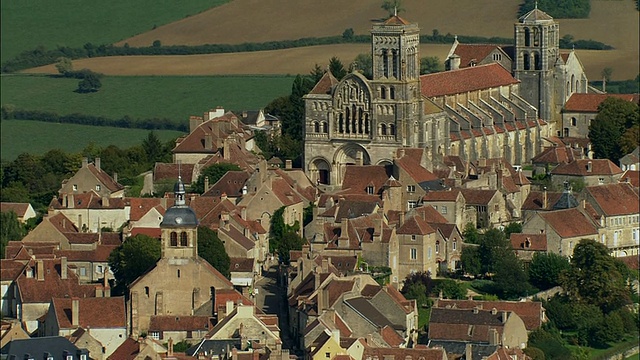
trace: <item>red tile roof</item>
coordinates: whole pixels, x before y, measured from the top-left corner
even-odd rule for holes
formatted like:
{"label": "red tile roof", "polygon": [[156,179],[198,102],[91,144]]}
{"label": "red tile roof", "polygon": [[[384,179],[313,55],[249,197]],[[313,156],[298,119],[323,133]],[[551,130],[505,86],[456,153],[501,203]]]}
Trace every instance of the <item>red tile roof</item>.
{"label": "red tile roof", "polygon": [[541,302],[533,301],[490,301],[468,300],[459,300],[439,299],[434,303],[433,307],[444,308],[471,309],[476,308],[487,310],[491,310],[495,308],[498,311],[506,311],[516,313],[523,321],[527,330],[530,331],[539,328],[542,324],[543,315],[544,309]]}
{"label": "red tile roof", "polygon": [[585,189],[586,191],[596,203],[606,216],[614,216],[638,214],[640,211],[640,199],[638,195],[634,190],[631,184],[623,183],[617,183],[615,184],[611,184],[587,187]]}
{"label": "red tile roof", "polygon": [[511,247],[515,250],[540,251],[547,251],[547,238],[546,234],[534,234],[512,233],[510,236]]}
{"label": "red tile roof", "polygon": [[501,336],[504,329],[504,324],[501,319],[502,315],[499,311],[494,315],[491,310],[478,310],[432,307],[431,312],[428,335],[429,339],[458,341],[489,342],[490,329],[496,329]]}
{"label": "red tile roof", "polygon": [[498,192],[497,190],[491,190],[469,189],[460,189],[461,192],[465,199],[467,205],[471,204],[474,205],[488,205],[490,201],[495,197]]}
{"label": "red tile roof", "polygon": [[34,273],[33,277],[27,277],[27,271],[21,273],[16,281],[23,303],[49,303],[51,298],[80,297],[78,298],[95,297],[95,285],[84,285],[80,284],[77,276],[73,271],[67,270],[67,279],[61,279],[60,269],[61,263],[61,259],[40,259],[43,263],[44,274],[44,280],[39,282],[37,272],[37,261],[31,261],[29,267],[34,268]]}
{"label": "red tile roof", "polygon": [[79,326],[85,329],[108,328],[126,328],[125,304],[124,297],[94,297],[92,298],[52,298],[53,311],[55,311],[58,326],[62,329],[68,329],[76,327],[72,323],[72,302],[77,299],[79,307],[78,322]]}
{"label": "red tile roof", "polygon": [[404,343],[404,338],[397,333],[393,328],[387,325],[380,330],[380,334],[384,341],[390,346],[396,348],[400,346],[400,345]]}
{"label": "red tile roof", "polygon": [[127,338],[107,359],[110,360],[133,360],[139,352],[140,348],[140,344],[135,340],[131,338]]}
{"label": "red tile roof", "polygon": [[576,159],[579,159],[581,155],[581,151],[582,150],[564,146],[554,146],[550,147],[546,147],[541,153],[534,157],[531,161],[533,163],[553,164],[568,163]]}
{"label": "red tile roof", "polygon": [[562,195],[562,192],[551,192],[547,191],[547,203],[544,207],[544,192],[538,191],[532,191],[524,201],[522,206],[522,210],[550,210],[555,205]]}
{"label": "red tile roof", "polygon": [[[231,112],[227,112],[222,116],[206,121],[201,124],[189,134],[181,140],[173,149],[173,153],[217,153],[218,149],[223,147],[223,140],[231,134],[239,134],[242,136],[244,133],[240,126],[237,116]],[[205,145],[208,145],[206,139],[209,135],[211,138],[211,148],[206,148]]]}
{"label": "red tile roof", "polygon": [[[436,180],[438,179],[435,175],[425,168],[421,166],[420,162],[422,149],[416,149],[420,151],[408,152],[409,149],[402,149],[405,151],[405,155],[395,160],[395,163],[401,168],[410,176],[412,180],[418,183],[426,181]],[[405,178],[401,180],[406,181]]]}
{"label": "red tile roof", "polygon": [[493,51],[501,48],[497,45],[493,44],[461,44],[459,43],[454,50],[454,54],[460,56],[460,68],[465,68],[477,64],[483,60]]}
{"label": "red tile roof", "polygon": [[112,177],[102,170],[97,168],[93,163],[86,165],[90,171],[106,188],[112,192],[115,192],[124,189],[124,186],[115,181]]}
{"label": "red tile roof", "polygon": [[512,76],[510,72],[503,68],[500,64],[492,63],[493,64],[482,65],[462,69],[424,75],[420,76],[421,84],[421,91],[423,95],[429,98],[464,93],[472,91],[494,88],[511,85],[520,82]]}
{"label": "red tile roof", "polygon": [[636,94],[604,94],[582,93],[574,93],[565,104],[563,112],[590,112],[594,113],[598,111],[599,105],[606,99],[610,97],[614,97],[638,104],[640,100],[640,95]]}
{"label": "red tile roof", "polygon": [[380,194],[383,186],[389,177],[384,166],[378,165],[367,165],[363,166],[355,165],[350,165],[346,167],[342,189],[349,189],[351,193],[358,193],[365,194],[368,186],[374,186],[374,194]]}
{"label": "red tile roof", "polygon": [[636,170],[637,171],[628,170],[624,172],[619,181],[622,182],[627,182],[627,180],[636,188],[640,187],[640,171]]}
{"label": "red tile roof", "polygon": [[542,212],[538,213],[540,217],[556,231],[561,238],[571,238],[583,236],[599,234],[595,225],[581,212],[575,208],[570,209]]}
{"label": "red tile roof", "polygon": [[210,187],[211,188],[202,195],[205,196],[221,196],[223,193],[230,197],[238,197],[242,195],[242,190],[246,182],[249,178],[250,174],[246,171],[229,171],[214,184]]}
{"label": "red tile roof", "polygon": [[13,211],[19,217],[20,217],[24,216],[26,212],[30,205],[29,203],[19,203],[5,202],[1,202],[0,205],[0,212],[9,212]]}
{"label": "red tile roof", "polygon": [[436,232],[421,216],[413,216],[404,222],[397,231],[397,234],[420,235],[425,235]]}
{"label": "red tile roof", "polygon": [[[611,175],[622,174],[623,171],[611,161],[607,159],[577,159],[569,163],[563,163],[559,165],[551,171],[551,175],[566,175],[583,176],[606,175]],[[588,171],[589,165],[591,163],[591,171]]]}
{"label": "red tile roof", "polygon": [[442,216],[439,212],[430,205],[425,205],[414,209],[415,212],[424,219],[427,223],[432,224],[447,224],[448,222],[446,218]]}
{"label": "red tile roof", "polygon": [[441,348],[411,348],[381,347],[365,346],[365,347],[362,359],[389,359],[393,358],[397,360],[417,359],[424,360],[442,360],[447,358],[445,350]]}
{"label": "red tile roof", "polygon": [[393,15],[395,16],[392,16],[384,22],[384,25],[407,25],[411,24],[411,23],[397,15]]}
{"label": "red tile roof", "polygon": [[452,189],[445,191],[431,191],[425,194],[423,200],[428,202],[433,201],[455,201],[460,193],[460,189]]}
{"label": "red tile roof", "polygon": [[213,318],[208,316],[186,316],[164,315],[155,315],[150,318],[149,331],[203,331],[208,330],[213,327]]}
{"label": "red tile roof", "polygon": [[338,85],[338,80],[334,77],[330,71],[326,71],[322,77],[310,92],[309,94],[329,94],[334,86]]}
{"label": "red tile roof", "polygon": [[255,259],[251,258],[241,258],[233,257],[235,258],[230,258],[230,272],[253,272]]}
{"label": "red tile roof", "polygon": [[152,209],[155,208],[160,214],[164,214],[165,210],[162,206],[162,199],[158,198],[126,198],[130,205],[130,210],[129,221],[138,221]]}

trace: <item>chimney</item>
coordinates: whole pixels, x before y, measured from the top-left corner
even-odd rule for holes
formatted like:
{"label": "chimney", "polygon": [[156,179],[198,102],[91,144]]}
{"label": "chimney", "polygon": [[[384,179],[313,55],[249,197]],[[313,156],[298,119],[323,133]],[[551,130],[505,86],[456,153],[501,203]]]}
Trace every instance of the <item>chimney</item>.
{"label": "chimney", "polygon": [[329,303],[329,292],[326,286],[325,288],[321,288],[318,294],[317,301],[317,305],[318,313],[320,314],[330,306]]}
{"label": "chimney", "polygon": [[588,161],[587,164],[587,169],[586,169],[588,173],[591,173],[592,171],[592,161]]}
{"label": "chimney", "polygon": [[403,211],[402,210],[399,214],[399,226],[402,226],[404,224],[405,220],[405,212]]}
{"label": "chimney", "polygon": [[108,208],[110,205],[110,201],[108,196],[102,196],[102,207],[104,208]]}
{"label": "chimney", "polygon": [[465,348],[465,359],[468,360],[472,360],[472,344],[470,343],[466,343]]}
{"label": "chimney", "polygon": [[493,315],[497,315],[497,310],[496,308],[492,308],[491,310],[491,314]]}
{"label": "chimney", "polygon": [[36,272],[37,280],[40,281],[44,281],[44,264],[42,259],[38,259],[36,265]]}
{"label": "chimney", "polygon": [[492,346],[499,345],[499,337],[498,332],[496,329],[492,328],[493,329],[489,329],[489,345],[494,345]]}
{"label": "chimney", "polygon": [[204,181],[204,191],[205,193],[209,190],[210,186],[209,181],[209,177],[207,176],[205,176]]}
{"label": "chimney", "polygon": [[405,154],[405,150],[403,148],[399,148],[397,154],[398,152],[398,159],[403,158]]}
{"label": "chimney", "polygon": [[114,182],[116,182],[117,184],[118,180],[118,173],[116,172],[114,172],[112,177],[113,177]]}
{"label": "chimney", "polygon": [[110,297],[110,286],[108,280],[107,274],[107,270],[105,269],[104,273],[103,282],[103,289],[104,287],[103,297]]}
{"label": "chimney", "polygon": [[229,138],[225,138],[223,141],[223,156],[224,160],[230,160],[231,158],[231,152],[229,144]]}
{"label": "chimney", "polygon": [[450,70],[456,70],[460,68],[461,59],[459,55],[453,54],[449,59],[449,64]]}
{"label": "chimney", "polygon": [[285,162],[285,169],[292,169],[292,160],[288,159],[286,159]]}
{"label": "chimney", "polygon": [[84,167],[88,166],[88,159],[87,157],[83,157],[82,160],[82,167]]}
{"label": "chimney", "polygon": [[501,321],[503,324],[506,323],[506,322],[508,318],[508,313],[506,311],[502,311],[501,314]]}
{"label": "chimney", "polygon": [[72,301],[71,318],[71,322],[72,326],[79,326],[79,299],[77,298],[73,298]]}
{"label": "chimney", "polygon": [[94,161],[94,163],[95,167],[99,170],[101,170],[101,162],[99,157],[96,157]]}
{"label": "chimney", "polygon": [[226,192],[223,192],[221,195],[221,201],[227,200],[228,197],[227,196]]}
{"label": "chimney", "polygon": [[173,348],[174,344],[173,343],[173,339],[171,338],[169,338],[168,343],[168,349],[167,355],[169,356],[173,356]]}
{"label": "chimney", "polygon": [[75,207],[74,194],[73,195],[72,193],[67,195],[67,208],[69,209],[73,209]]}
{"label": "chimney", "polygon": [[482,158],[478,160],[478,163],[479,167],[486,167],[487,165],[486,158]]}
{"label": "chimney", "polygon": [[225,311],[227,315],[231,313],[233,311],[234,307],[234,302],[231,300],[227,300],[225,306]]}
{"label": "chimney", "polygon": [[325,257],[325,258],[322,259],[321,263],[322,271],[323,273],[327,273],[329,272],[329,268],[328,268],[330,263],[330,259]]}
{"label": "chimney", "polygon": [[247,187],[245,184],[242,188],[242,195],[246,195],[247,193]]}
{"label": "chimney", "polygon": [[67,279],[67,273],[68,269],[67,262],[67,257],[61,257],[61,262],[60,266],[61,266],[60,276],[63,280]]}
{"label": "chimney", "polygon": [[545,209],[548,207],[548,197],[546,185],[543,189],[543,202],[542,206],[544,210]]}

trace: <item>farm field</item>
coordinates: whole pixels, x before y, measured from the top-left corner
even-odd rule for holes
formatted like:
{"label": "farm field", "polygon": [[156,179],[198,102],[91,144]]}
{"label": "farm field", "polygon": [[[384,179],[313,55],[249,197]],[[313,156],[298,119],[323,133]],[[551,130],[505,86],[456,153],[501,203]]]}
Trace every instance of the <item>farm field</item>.
{"label": "farm field", "polygon": [[128,115],[132,118],[168,118],[177,122],[187,122],[190,115],[198,115],[209,109],[221,106],[228,110],[242,110],[262,108],[275,98],[290,93],[293,78],[284,76],[256,76],[252,77],[234,76],[177,76],[173,77],[165,76],[107,76],[102,79],[102,87],[97,93],[81,94],[74,92],[78,83],[77,79],[60,78],[48,76],[2,75],[0,83],[1,87],[0,98],[2,105],[12,104],[17,108],[55,112],[61,115],[75,113],[118,118]]}
{"label": "farm field", "polygon": [[1,30],[2,34],[1,51],[1,61],[3,62],[26,50],[31,50],[40,45],[50,49],[60,46],[80,47],[89,42],[95,45],[110,44],[143,32],[150,30],[156,26],[161,26],[225,3],[230,0],[194,0],[186,1],[164,0],[141,0],[133,1],[121,0],[101,1],[68,0],[58,1],[36,0],[25,1],[1,0]]}
{"label": "farm field", "polygon": [[[79,152],[92,142],[99,147],[105,147],[109,145],[115,145],[123,149],[140,144],[148,135],[149,131],[140,129],[125,129],[110,127],[100,127],[83,125],[50,123],[37,121],[23,120],[0,120],[0,152],[2,161],[13,160],[21,153],[27,152],[33,154],[40,155],[52,149],[58,148],[67,152]],[[178,131],[156,130],[155,133],[163,143],[184,134]],[[16,141],[16,139],[29,139],[22,141]]]}

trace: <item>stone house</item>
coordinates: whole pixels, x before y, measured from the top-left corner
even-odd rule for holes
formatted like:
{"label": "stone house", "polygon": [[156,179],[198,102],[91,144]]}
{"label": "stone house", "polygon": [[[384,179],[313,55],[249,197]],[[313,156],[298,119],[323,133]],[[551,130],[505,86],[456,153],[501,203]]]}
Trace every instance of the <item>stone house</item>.
{"label": "stone house", "polygon": [[152,339],[156,339],[162,342],[172,339],[174,343],[185,341],[192,343],[200,340],[214,327],[214,318],[210,316],[186,316],[164,315],[157,315],[151,317],[148,334]]}
{"label": "stone house", "polygon": [[124,198],[110,198],[107,196],[101,196],[92,189],[86,192],[78,194],[66,194],[58,199],[53,199],[49,205],[49,213],[63,213],[68,218],[83,232],[99,232],[106,228],[116,231],[127,223],[130,217],[130,204],[128,199]]}
{"label": "stone house", "polygon": [[541,302],[537,301],[493,301],[471,300],[437,299],[434,303],[432,307],[450,309],[467,309],[471,310],[475,308],[487,310],[495,309],[500,312],[504,311],[516,313],[523,322],[527,331],[533,331],[541,327],[547,320],[546,311]]}
{"label": "stone house", "polygon": [[461,44],[456,37],[452,46],[445,60],[445,70],[455,70],[474,66],[494,63],[498,63],[503,66],[506,70],[510,71],[513,69],[511,57],[507,51],[512,50],[499,45],[489,44]]}
{"label": "stone house", "polygon": [[542,212],[538,212],[524,223],[522,232],[529,234],[546,234],[547,240],[547,251],[570,257],[573,253],[573,249],[581,239],[591,239],[597,241],[599,233],[598,229],[590,217],[586,215],[577,208],[572,208],[568,209],[556,210]]}
{"label": "stone house", "polygon": [[511,233],[509,240],[511,245],[517,256],[525,265],[531,262],[535,253],[548,253],[547,236],[546,234]]}
{"label": "stone house", "polygon": [[124,341],[127,337],[124,297],[100,297],[96,298],[53,298],[43,322],[41,329],[43,336],[70,336],[81,327],[102,346],[97,349],[90,349],[90,356],[95,360],[105,359],[115,351]]}
{"label": "stone house", "polygon": [[468,208],[466,205],[466,201],[460,189],[455,188],[445,191],[440,191],[428,192],[423,198],[423,204],[431,206],[441,214],[447,221],[447,223],[454,224],[460,229],[464,229],[467,223],[477,224],[477,214],[474,208]]}
{"label": "stone house", "polygon": [[4,202],[0,202],[0,212],[9,212],[13,211],[17,215],[18,221],[24,224],[30,219],[36,217],[36,213],[30,203],[18,203]]}
{"label": "stone house", "polygon": [[100,158],[98,157],[94,159],[94,163],[89,163],[87,158],[83,158],[81,168],[69,179],[63,180],[61,189],[58,192],[61,198],[65,198],[69,195],[77,195],[88,192],[93,191],[97,193],[98,197],[119,198],[124,197],[124,187],[117,182],[117,173],[111,176],[101,169]]}
{"label": "stone house", "polygon": [[417,215],[409,217],[407,220],[402,219],[403,215],[398,228],[396,232],[398,240],[398,251],[397,266],[395,264],[395,257],[391,259],[392,264],[392,268],[397,267],[397,272],[393,274],[398,276],[400,283],[405,279],[407,275],[417,272],[429,272],[434,278],[438,270],[437,253],[440,249],[436,253],[436,244],[439,240],[436,230],[427,223],[422,217]]}
{"label": "stone house", "polygon": [[523,321],[514,311],[499,311],[495,308],[485,310],[476,308],[468,309],[431,307],[428,336],[429,340],[440,340],[487,343],[491,345],[499,345],[511,348],[526,348],[528,340],[527,330]]}
{"label": "stone house", "polygon": [[639,255],[640,233],[640,200],[637,193],[630,184],[623,182],[621,183],[586,187],[581,197],[592,206],[595,212],[594,216],[599,226],[599,240],[609,248],[613,256],[620,257]]}
{"label": "stone house", "polygon": [[184,184],[179,181],[175,188],[175,205],[166,211],[161,226],[161,257],[155,266],[142,275],[129,286],[129,293],[128,308],[130,332],[135,336],[148,331],[152,317],[160,315],[191,316],[210,301],[216,289],[233,289],[232,283],[206,261],[198,256],[197,249],[197,232],[198,220],[193,210],[186,205]]}
{"label": "stone house", "polygon": [[554,186],[559,187],[566,181],[570,183],[577,182],[584,184],[586,186],[591,186],[616,183],[621,178],[623,171],[611,161],[607,159],[575,159],[574,161],[559,165],[551,171],[551,181]]}
{"label": "stone house", "polygon": [[589,128],[591,123],[596,117],[598,113],[598,107],[606,98],[613,97],[638,104],[640,101],[640,96],[637,94],[608,94],[586,93],[574,93],[569,98],[562,110],[562,136],[567,137],[571,137],[588,138]]}
{"label": "stone house", "polygon": [[470,208],[475,211],[476,217],[476,227],[481,228],[496,227],[507,223],[511,220],[511,216],[507,213],[505,200],[499,191],[495,190],[461,189],[460,191],[465,200],[465,204],[466,208]]}
{"label": "stone house", "polygon": [[640,170],[640,146],[637,146],[631,153],[627,154],[620,159],[620,167],[624,170],[636,171]]}
{"label": "stone house", "polygon": [[561,164],[568,163],[580,158],[584,158],[582,151],[571,146],[561,146],[554,144],[555,146],[545,147],[543,151],[530,160],[533,167],[533,174],[547,174],[554,168]]}
{"label": "stone house", "polygon": [[19,322],[10,320],[8,321],[4,319],[0,321],[0,348],[2,348],[9,342],[13,340],[26,339],[30,338],[29,334],[26,333]]}

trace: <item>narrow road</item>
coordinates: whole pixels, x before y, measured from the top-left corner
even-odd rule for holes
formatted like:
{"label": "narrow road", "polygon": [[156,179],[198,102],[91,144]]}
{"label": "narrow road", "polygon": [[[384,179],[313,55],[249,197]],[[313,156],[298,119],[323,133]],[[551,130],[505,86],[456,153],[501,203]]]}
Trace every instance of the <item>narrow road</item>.
{"label": "narrow road", "polygon": [[258,292],[254,299],[256,306],[267,314],[277,315],[279,320],[280,336],[283,342],[283,348],[287,349],[291,349],[292,342],[289,336],[288,310],[286,294],[286,288],[278,285],[277,278],[278,271],[277,265],[269,268],[262,278],[255,283],[255,288]]}

